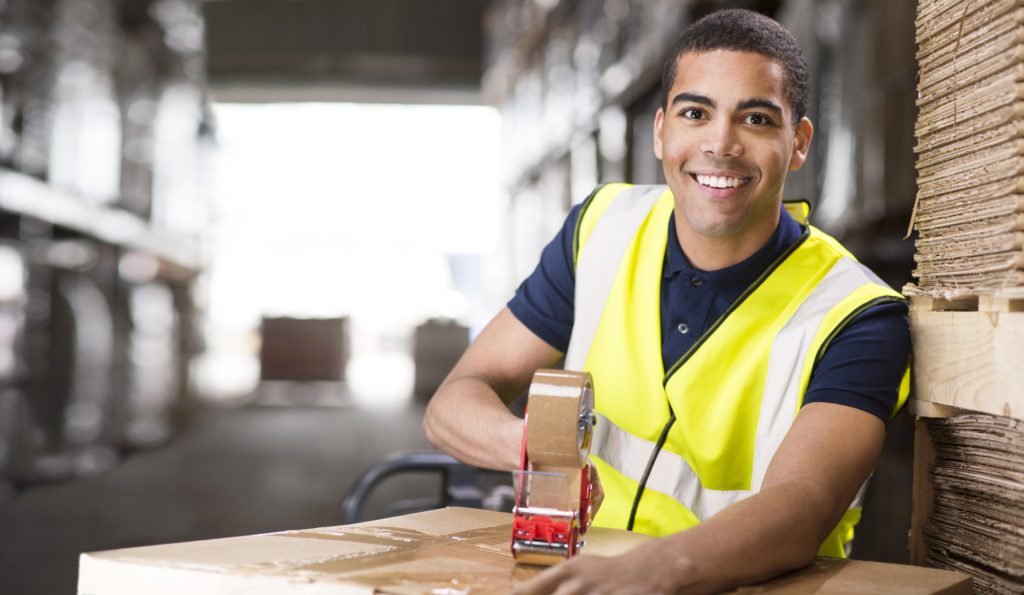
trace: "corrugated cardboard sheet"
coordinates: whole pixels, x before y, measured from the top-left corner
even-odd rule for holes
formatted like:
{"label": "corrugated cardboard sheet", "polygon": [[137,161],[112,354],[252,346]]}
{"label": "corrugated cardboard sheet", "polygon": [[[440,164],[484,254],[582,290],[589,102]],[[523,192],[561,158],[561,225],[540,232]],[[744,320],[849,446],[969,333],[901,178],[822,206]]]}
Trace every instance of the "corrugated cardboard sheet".
{"label": "corrugated cardboard sheet", "polygon": [[[450,508],[354,525],[83,554],[80,562],[79,595],[244,593],[249,594],[294,593],[368,594],[373,593],[454,595],[461,593],[503,593],[542,570],[538,567],[516,566],[510,552],[511,514],[469,509]],[[894,594],[971,593],[968,577],[936,569],[821,558],[812,566],[756,587],[741,589],[743,593],[890,593]],[[593,528],[587,532],[584,555],[616,555],[650,539],[642,535],[618,530]]]}
{"label": "corrugated cardboard sheet", "polygon": [[1024,421],[1003,417],[978,414],[926,420],[933,442],[936,461],[930,472],[934,495],[932,513],[924,530],[927,546],[927,561],[937,567],[961,571],[972,575],[977,593],[1024,593]]}
{"label": "corrugated cardboard sheet", "polygon": [[918,194],[914,225],[918,231],[916,283],[908,292],[941,297],[954,293],[987,293],[1024,284],[1024,248],[1017,235],[1024,230],[1024,98],[1024,2],[1018,0],[920,0],[916,22],[919,67],[917,137]]}
{"label": "corrugated cardboard sheet", "polygon": [[[451,508],[361,524],[84,554],[80,563],[79,593],[83,595],[199,593],[450,593],[505,593],[515,583],[538,573],[541,568],[516,566],[510,552],[511,514],[480,510]],[[587,533],[587,552],[613,555],[648,539],[641,534],[595,529]]]}

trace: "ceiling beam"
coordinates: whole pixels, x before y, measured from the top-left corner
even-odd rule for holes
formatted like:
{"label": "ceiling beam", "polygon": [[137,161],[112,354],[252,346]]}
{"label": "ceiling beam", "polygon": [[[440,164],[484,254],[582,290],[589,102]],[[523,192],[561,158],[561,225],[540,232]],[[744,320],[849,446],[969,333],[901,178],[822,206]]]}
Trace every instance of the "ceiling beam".
{"label": "ceiling beam", "polygon": [[367,90],[417,89],[478,95],[482,70],[482,15],[486,3],[482,0],[375,0],[371,2],[355,0],[221,0],[204,2],[208,75],[211,88],[305,87],[322,89],[334,86]]}

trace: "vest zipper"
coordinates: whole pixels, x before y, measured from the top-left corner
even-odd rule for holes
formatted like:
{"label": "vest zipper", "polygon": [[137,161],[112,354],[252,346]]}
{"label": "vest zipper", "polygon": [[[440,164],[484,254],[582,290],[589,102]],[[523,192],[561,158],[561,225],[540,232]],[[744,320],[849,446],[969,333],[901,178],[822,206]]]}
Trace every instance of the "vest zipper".
{"label": "vest zipper", "polygon": [[676,419],[674,411],[671,411],[671,404],[669,404],[670,412],[670,418],[664,427],[652,452],[638,486],[627,524],[626,530],[632,531],[634,525],[636,513],[647,482],[657,457],[663,447],[670,429]]}

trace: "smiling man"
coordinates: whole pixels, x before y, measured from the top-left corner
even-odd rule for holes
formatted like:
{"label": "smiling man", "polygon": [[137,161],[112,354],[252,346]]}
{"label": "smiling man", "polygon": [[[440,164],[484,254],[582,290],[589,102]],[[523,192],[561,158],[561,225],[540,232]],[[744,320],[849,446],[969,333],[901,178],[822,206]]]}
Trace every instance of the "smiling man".
{"label": "smiling man", "polygon": [[579,557],[549,569],[521,587],[523,593],[648,593],[711,592],[762,580],[809,563],[815,555],[846,556],[860,512],[859,492],[880,456],[887,422],[907,398],[909,341],[905,301],[830,237],[790,215],[781,202],[787,172],[803,166],[814,132],[807,111],[807,63],[791,34],[771,19],[749,11],[727,10],[707,16],[683,32],[665,66],[653,150],[662,162],[668,186],[603,185],[570,213],[560,234],[544,249],[539,266],[463,356],[430,403],[423,425],[432,444],[471,464],[503,469],[516,469],[523,424],[505,406],[525,389],[535,369],[552,366],[565,355],[565,368],[589,370],[594,379],[598,416],[591,457],[606,494],[593,523],[647,533],[660,538],[616,558]]}

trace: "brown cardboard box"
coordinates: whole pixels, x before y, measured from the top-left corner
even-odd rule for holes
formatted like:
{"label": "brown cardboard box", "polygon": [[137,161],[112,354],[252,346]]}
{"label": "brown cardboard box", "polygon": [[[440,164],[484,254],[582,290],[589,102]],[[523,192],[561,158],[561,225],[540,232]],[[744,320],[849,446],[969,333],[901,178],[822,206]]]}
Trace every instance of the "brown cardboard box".
{"label": "brown cardboard box", "polygon": [[349,356],[348,333],[348,318],[299,319],[282,317],[278,318],[263,318],[260,327],[261,343],[260,352],[261,380],[322,381],[345,381],[345,369]]}
{"label": "brown cardboard box", "polygon": [[[516,566],[509,551],[511,518],[510,514],[455,507],[361,524],[83,554],[80,561],[78,595],[243,593],[250,594],[286,593],[309,594],[413,594],[506,593],[514,584],[541,572],[542,568]],[[756,587],[741,589],[740,593],[840,593],[951,594],[970,593],[970,579],[956,573],[932,569],[866,562],[820,559],[810,567]],[[616,555],[650,539],[643,535],[616,530],[595,528],[587,532],[584,555]]]}

